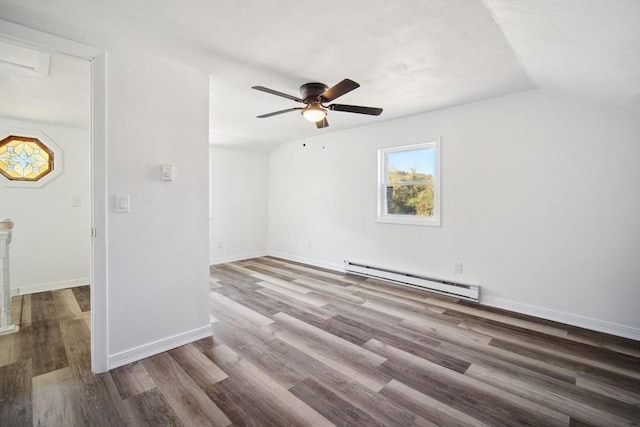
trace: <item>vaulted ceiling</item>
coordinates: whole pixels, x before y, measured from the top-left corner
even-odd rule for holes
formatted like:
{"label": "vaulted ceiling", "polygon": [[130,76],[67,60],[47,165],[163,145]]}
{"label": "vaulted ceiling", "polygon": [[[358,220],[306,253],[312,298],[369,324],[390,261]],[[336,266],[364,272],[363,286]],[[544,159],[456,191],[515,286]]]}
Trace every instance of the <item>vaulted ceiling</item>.
{"label": "vaulted ceiling", "polygon": [[[340,130],[533,89],[558,89],[623,108],[640,112],[640,0],[556,0],[542,1],[514,0],[346,1],[278,1],[270,0],[224,1],[62,1],[0,0],[0,18],[100,47],[101,40],[115,39],[153,53],[205,68],[211,75],[210,142],[219,146],[268,151],[283,142]],[[292,101],[250,89],[257,84],[297,96],[300,84],[318,81],[331,86],[344,78],[356,80],[362,87],[338,99],[340,103],[384,107],[383,115],[376,117],[330,111],[330,128],[320,130],[294,112],[259,120],[254,116],[299,105]]]}

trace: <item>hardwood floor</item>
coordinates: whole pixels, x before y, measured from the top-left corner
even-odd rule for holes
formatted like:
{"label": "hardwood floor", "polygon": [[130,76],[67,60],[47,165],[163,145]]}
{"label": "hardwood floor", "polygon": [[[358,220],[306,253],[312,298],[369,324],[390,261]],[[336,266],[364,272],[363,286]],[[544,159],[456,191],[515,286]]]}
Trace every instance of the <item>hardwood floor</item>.
{"label": "hardwood floor", "polygon": [[96,376],[90,372],[88,287],[29,295],[16,305],[22,322],[19,333],[0,337],[0,426],[38,425],[65,426],[173,425],[338,426],[487,425],[640,425],[640,343],[552,322],[465,303],[453,299],[268,257],[211,267],[211,300],[213,339],[205,339]]}

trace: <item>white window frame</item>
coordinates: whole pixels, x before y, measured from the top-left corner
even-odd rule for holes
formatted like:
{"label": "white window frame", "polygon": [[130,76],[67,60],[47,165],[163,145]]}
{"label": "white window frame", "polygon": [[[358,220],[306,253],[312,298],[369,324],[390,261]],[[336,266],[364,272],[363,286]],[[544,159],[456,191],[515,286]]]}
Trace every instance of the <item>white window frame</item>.
{"label": "white window frame", "polygon": [[[378,201],[377,205],[378,209],[376,222],[412,225],[433,226],[441,226],[441,144],[439,139],[434,141],[412,145],[382,149],[378,150]],[[386,180],[388,169],[387,160],[387,153],[409,151],[430,148],[435,149],[434,194],[434,216],[428,217],[413,215],[408,215],[388,214],[386,211],[387,204],[386,197],[387,193],[386,190],[387,184]]]}

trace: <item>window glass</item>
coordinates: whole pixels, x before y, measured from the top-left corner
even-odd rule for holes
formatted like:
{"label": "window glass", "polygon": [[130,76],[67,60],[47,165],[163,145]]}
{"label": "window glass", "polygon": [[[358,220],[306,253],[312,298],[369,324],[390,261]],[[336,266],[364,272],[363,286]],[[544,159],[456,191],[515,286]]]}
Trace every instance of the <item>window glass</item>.
{"label": "window glass", "polygon": [[432,225],[439,225],[439,219],[438,210],[439,206],[438,181],[439,166],[438,161],[438,143],[430,143],[411,146],[380,150],[379,199],[379,210],[378,219],[389,222],[420,223]]}
{"label": "window glass", "polygon": [[21,136],[11,135],[0,141],[0,173],[8,179],[14,181],[37,181],[53,171],[54,161],[54,154],[43,142],[36,138],[27,137]]}

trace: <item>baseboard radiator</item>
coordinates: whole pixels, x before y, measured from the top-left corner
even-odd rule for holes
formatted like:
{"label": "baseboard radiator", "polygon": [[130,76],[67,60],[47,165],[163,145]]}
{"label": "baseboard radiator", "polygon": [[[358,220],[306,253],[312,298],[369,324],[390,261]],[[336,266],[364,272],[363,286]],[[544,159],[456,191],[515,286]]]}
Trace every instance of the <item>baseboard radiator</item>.
{"label": "baseboard radiator", "polygon": [[344,261],[345,270],[349,274],[353,274],[365,277],[380,279],[398,284],[428,291],[474,302],[479,302],[480,290],[480,286],[474,285],[468,285],[410,274],[377,267],[370,266],[349,261]]}

